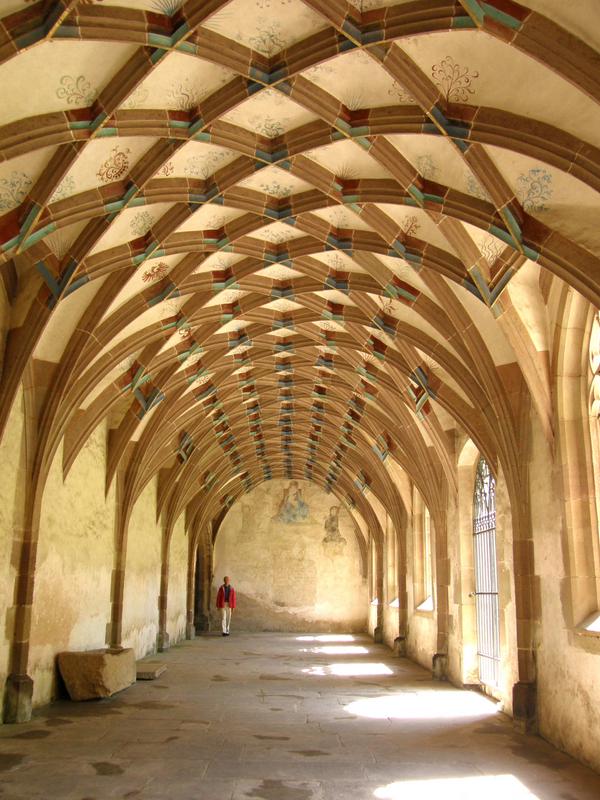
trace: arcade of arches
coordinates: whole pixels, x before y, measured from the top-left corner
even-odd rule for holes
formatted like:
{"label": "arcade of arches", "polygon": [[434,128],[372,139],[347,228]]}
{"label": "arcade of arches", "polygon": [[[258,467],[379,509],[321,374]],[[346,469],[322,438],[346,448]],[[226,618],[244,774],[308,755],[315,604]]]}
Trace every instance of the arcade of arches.
{"label": "arcade of arches", "polygon": [[600,560],[598,531],[600,358],[600,15],[595,0],[177,0],[4,0],[0,5],[0,464],[0,671],[4,723],[24,721],[57,694],[56,656],[60,651],[131,647],[139,659],[215,626],[213,592],[229,571],[241,599],[235,622],[239,630],[363,631],[457,686],[479,685],[500,701],[519,729],[533,731],[600,771]]}

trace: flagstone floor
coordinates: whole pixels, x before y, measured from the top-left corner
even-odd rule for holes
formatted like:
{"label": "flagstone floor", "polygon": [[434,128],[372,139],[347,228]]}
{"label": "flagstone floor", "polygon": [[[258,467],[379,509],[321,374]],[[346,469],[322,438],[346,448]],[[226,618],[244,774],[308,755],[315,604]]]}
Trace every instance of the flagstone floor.
{"label": "flagstone floor", "polygon": [[599,800],[600,776],[559,752],[539,738],[515,733],[509,720],[485,697],[432,681],[429,673],[363,636],[272,634],[233,634],[228,638],[210,634],[174,648],[160,657],[169,667],[156,681],[141,682],[109,700],[76,704],[62,700],[38,712],[30,724],[0,727],[0,800],[103,800],[110,797],[137,800],[353,800],[495,800]]}

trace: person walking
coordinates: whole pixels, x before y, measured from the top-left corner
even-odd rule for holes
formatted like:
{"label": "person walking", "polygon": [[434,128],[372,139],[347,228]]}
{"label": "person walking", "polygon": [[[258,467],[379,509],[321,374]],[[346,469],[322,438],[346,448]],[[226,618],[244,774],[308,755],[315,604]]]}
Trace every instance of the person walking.
{"label": "person walking", "polygon": [[230,624],[232,611],[236,606],[236,596],[235,589],[230,584],[229,576],[223,577],[223,584],[219,587],[217,595],[216,606],[221,611],[222,627],[222,636],[229,636],[230,632]]}

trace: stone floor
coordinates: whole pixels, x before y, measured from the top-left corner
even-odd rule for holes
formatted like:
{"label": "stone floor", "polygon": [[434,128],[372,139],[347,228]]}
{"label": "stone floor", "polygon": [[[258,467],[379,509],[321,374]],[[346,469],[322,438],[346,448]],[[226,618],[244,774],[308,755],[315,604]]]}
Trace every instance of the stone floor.
{"label": "stone floor", "polygon": [[41,711],[25,726],[0,726],[0,800],[131,798],[135,800],[367,800],[429,800],[494,800],[599,800],[600,777],[536,737],[524,737],[513,732],[511,724],[485,697],[431,681],[429,673],[408,661],[393,658],[389,650],[362,637],[232,634],[229,638],[208,636],[180,645],[163,656],[169,668],[158,680],[138,684],[109,700],[76,704],[63,701]]}

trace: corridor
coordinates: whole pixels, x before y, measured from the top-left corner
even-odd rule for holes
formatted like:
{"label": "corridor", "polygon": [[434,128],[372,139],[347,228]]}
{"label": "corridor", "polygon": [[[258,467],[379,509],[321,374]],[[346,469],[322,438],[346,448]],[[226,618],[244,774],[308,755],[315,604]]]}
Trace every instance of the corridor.
{"label": "corridor", "polygon": [[160,657],[169,667],[156,682],[140,682],[110,700],[78,704],[62,701],[39,711],[27,725],[0,727],[0,796],[3,800],[131,798],[137,800],[364,800],[509,798],[513,800],[596,800],[600,795],[600,777],[536,737],[523,737],[514,732],[511,723],[485,697],[431,681],[429,673],[405,659],[394,658],[387,647],[373,644],[367,636],[271,634],[234,634],[228,639],[213,635],[186,642]]}

